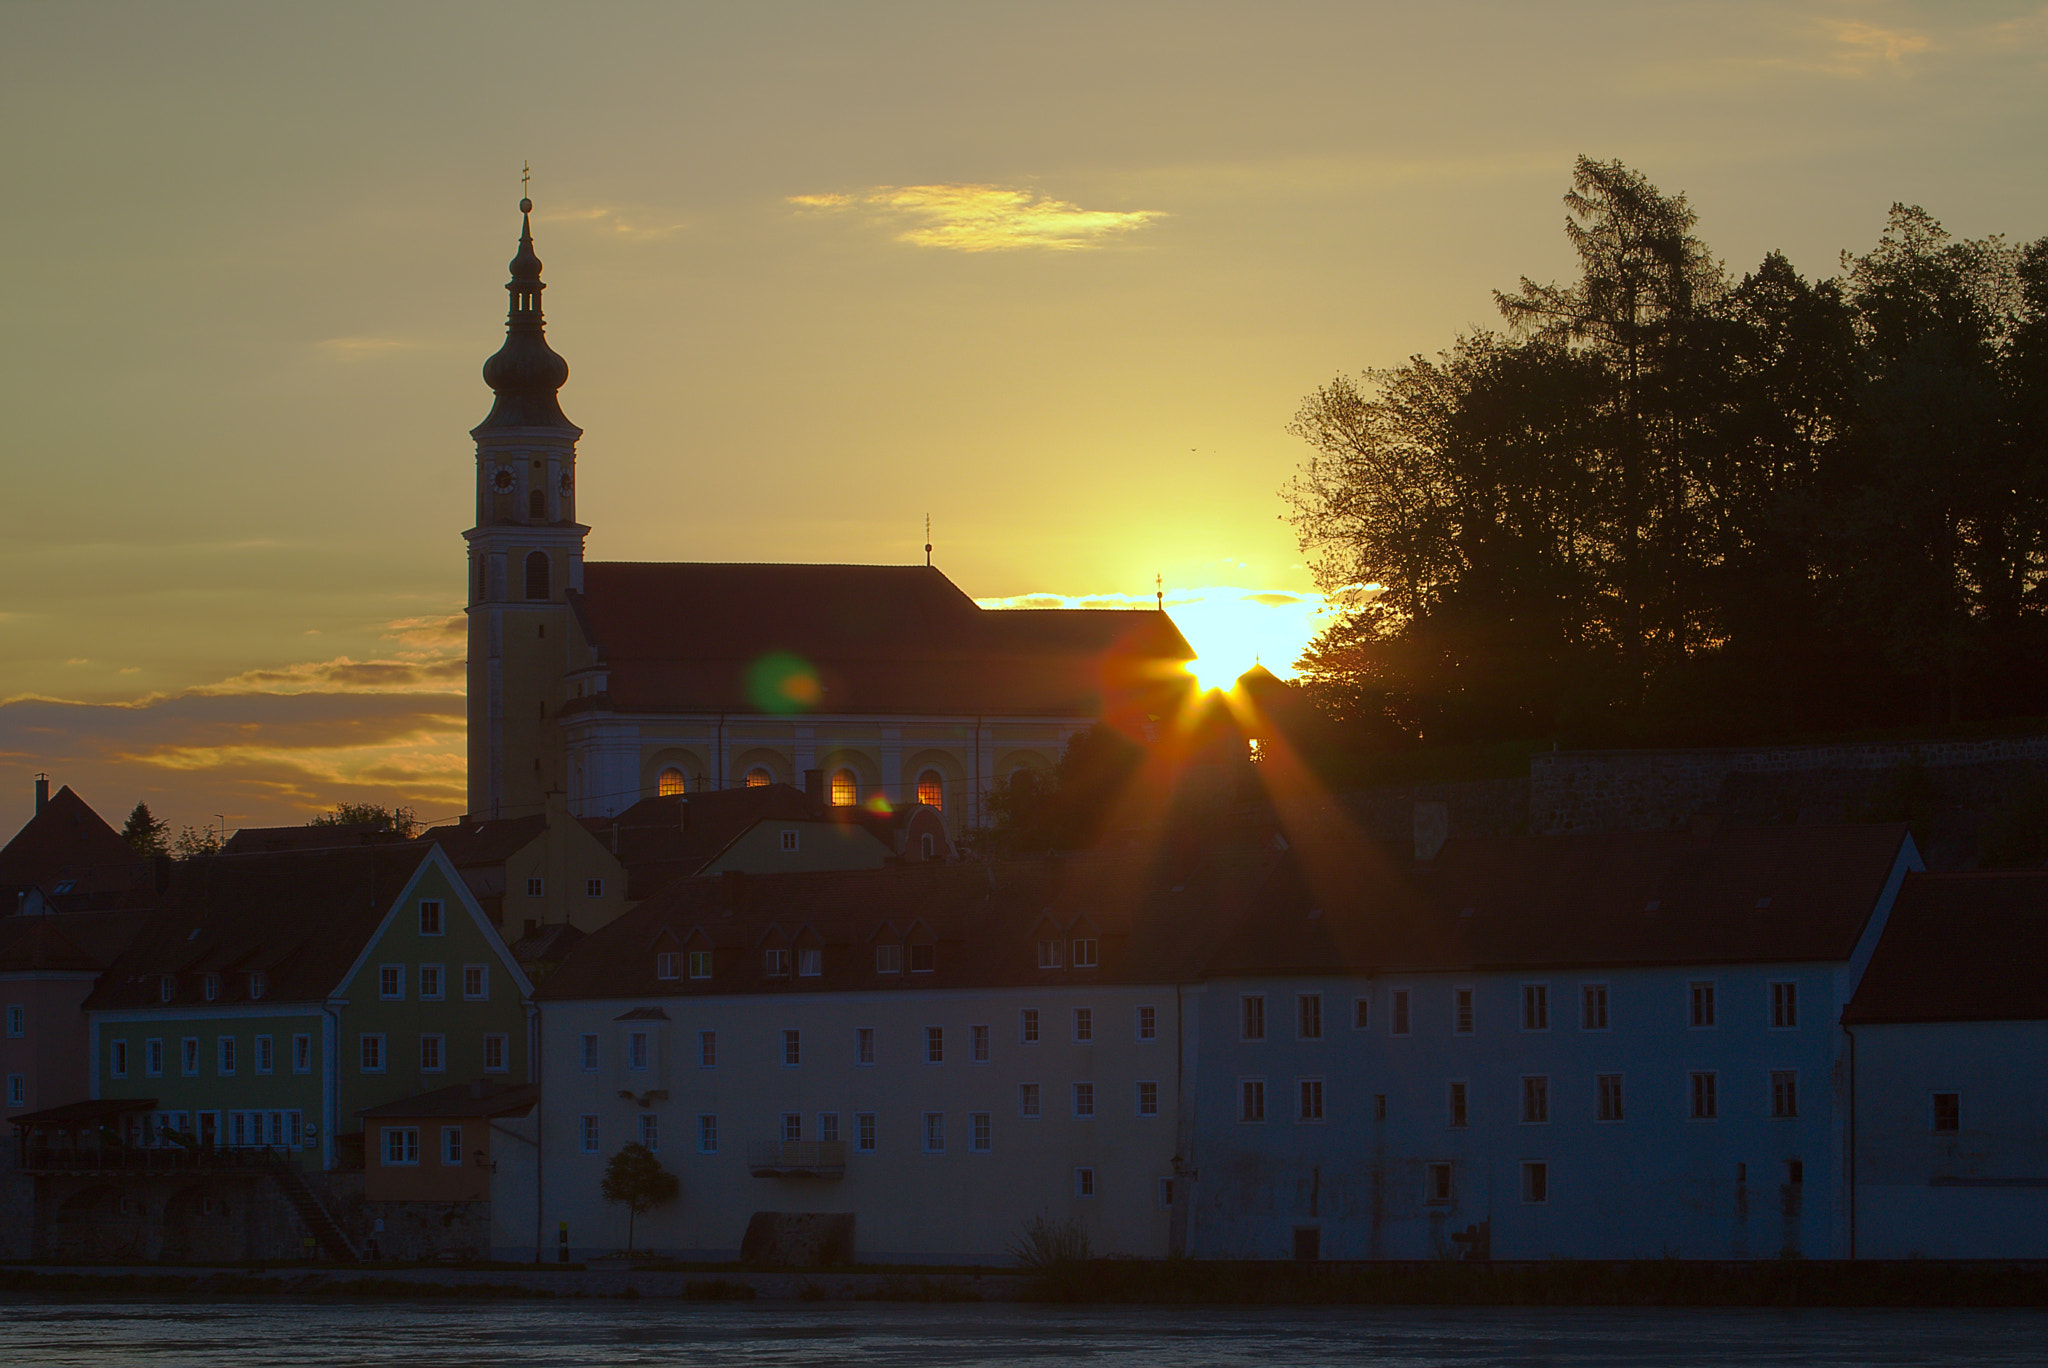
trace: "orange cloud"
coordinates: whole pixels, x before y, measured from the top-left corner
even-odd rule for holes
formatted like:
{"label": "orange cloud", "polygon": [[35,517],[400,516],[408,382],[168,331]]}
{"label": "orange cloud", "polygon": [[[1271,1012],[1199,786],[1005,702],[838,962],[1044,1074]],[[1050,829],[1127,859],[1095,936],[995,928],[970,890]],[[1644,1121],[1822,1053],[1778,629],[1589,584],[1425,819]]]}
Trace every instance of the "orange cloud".
{"label": "orange cloud", "polygon": [[968,252],[1030,249],[1068,251],[1100,247],[1108,238],[1131,232],[1164,215],[1161,211],[1089,210],[1067,201],[1043,197],[1032,191],[984,184],[881,186],[856,194],[826,193],[789,197],[801,209],[833,212],[860,211],[872,220],[898,225],[897,242]]}

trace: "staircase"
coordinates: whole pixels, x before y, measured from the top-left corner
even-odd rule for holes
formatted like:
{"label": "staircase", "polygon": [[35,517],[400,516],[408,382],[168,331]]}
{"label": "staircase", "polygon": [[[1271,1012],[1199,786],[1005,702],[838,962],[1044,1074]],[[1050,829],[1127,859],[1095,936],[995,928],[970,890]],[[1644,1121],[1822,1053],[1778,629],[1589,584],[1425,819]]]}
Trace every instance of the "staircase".
{"label": "staircase", "polygon": [[288,1162],[271,1171],[276,1183],[328,1259],[338,1262],[358,1262],[361,1256],[309,1185],[298,1167]]}

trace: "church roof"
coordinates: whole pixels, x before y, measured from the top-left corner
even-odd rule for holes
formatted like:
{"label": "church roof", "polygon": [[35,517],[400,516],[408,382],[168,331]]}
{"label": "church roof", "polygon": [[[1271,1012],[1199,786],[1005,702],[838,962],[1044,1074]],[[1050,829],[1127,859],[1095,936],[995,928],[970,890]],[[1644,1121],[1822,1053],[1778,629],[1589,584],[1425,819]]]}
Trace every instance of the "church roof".
{"label": "church roof", "polygon": [[[619,710],[1091,716],[1132,708],[1156,714],[1190,681],[1180,666],[1195,654],[1167,615],[1152,610],[983,610],[932,566],[598,562],[585,565],[583,591],[572,598],[584,632],[609,670],[609,704]],[[792,670],[808,677],[777,693]]]}

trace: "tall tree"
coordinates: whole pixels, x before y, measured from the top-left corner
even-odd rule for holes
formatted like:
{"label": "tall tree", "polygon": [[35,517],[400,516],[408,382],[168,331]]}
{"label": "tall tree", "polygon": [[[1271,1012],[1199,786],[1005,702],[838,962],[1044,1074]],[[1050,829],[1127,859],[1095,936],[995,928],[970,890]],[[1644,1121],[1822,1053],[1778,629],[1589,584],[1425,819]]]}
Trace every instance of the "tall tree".
{"label": "tall tree", "polygon": [[123,829],[122,836],[139,855],[154,855],[167,853],[169,848],[168,823],[154,816],[146,802],[139,801],[129,815]]}

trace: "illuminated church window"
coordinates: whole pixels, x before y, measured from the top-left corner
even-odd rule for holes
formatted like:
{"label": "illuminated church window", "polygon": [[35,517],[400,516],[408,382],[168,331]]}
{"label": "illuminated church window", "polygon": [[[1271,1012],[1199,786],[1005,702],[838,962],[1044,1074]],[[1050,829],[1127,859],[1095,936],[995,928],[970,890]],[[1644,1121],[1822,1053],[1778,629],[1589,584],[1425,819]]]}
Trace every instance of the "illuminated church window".
{"label": "illuminated church window", "polygon": [[943,808],[943,780],[939,772],[933,769],[927,769],[920,774],[917,786],[917,802],[936,808]]}
{"label": "illuminated church window", "polygon": [[663,797],[680,795],[686,792],[686,781],[682,770],[670,766],[661,771],[658,781],[658,794]]}
{"label": "illuminated church window", "polygon": [[772,777],[766,768],[757,766],[748,770],[745,779],[745,786],[749,788],[768,786],[772,781]]}
{"label": "illuminated church window", "polygon": [[836,806],[850,806],[858,803],[858,781],[851,769],[839,769],[834,772],[831,779],[831,803]]}

